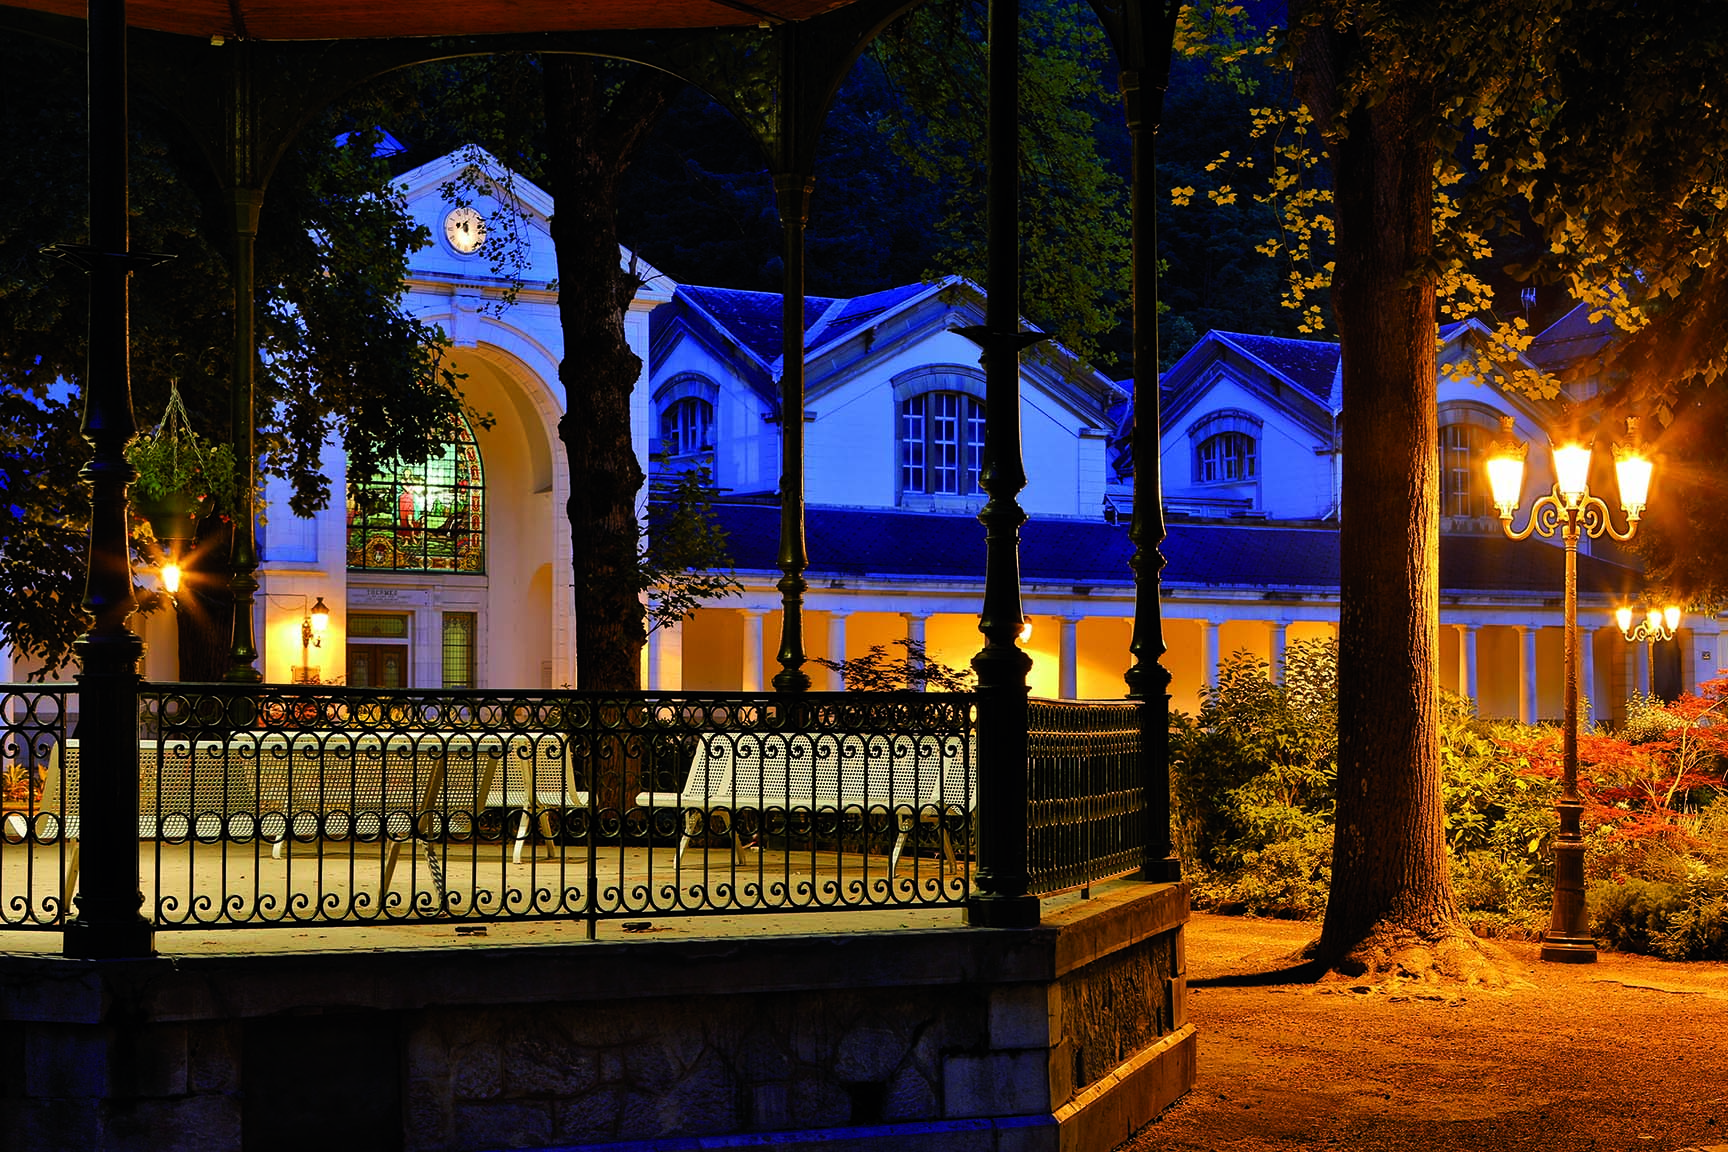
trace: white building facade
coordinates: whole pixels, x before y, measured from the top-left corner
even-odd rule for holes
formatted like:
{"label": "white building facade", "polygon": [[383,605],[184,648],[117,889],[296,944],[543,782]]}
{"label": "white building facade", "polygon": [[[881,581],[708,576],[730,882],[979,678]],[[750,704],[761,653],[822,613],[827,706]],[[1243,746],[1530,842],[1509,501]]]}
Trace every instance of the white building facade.
{"label": "white building facade", "polygon": [[[484,155],[467,149],[409,172],[401,181],[411,213],[435,238],[411,259],[406,306],[447,333],[469,407],[491,418],[454,431],[445,456],[367,487],[347,484],[338,449],[324,453],[340,503],[308,520],[291,515],[283,492],[271,490],[255,623],[264,678],[410,687],[556,687],[576,683],[565,454],[556,429],[564,408],[550,198],[519,176],[473,195],[473,212],[519,247],[519,267],[505,276],[446,189]],[[848,299],[811,298],[806,305],[806,490],[809,558],[804,633],[809,656],[840,660],[911,637],[942,663],[963,668],[979,648],[984,546],[978,513],[984,394],[978,347],[960,331],[982,322],[984,298],[975,284],[956,277]],[[1338,616],[1339,386],[1336,344],[1210,332],[1162,378],[1161,471],[1168,531],[1162,576],[1165,657],[1176,707],[1192,710],[1228,655],[1245,651],[1276,669],[1290,643],[1334,635]],[[779,667],[780,298],[773,294],[679,285],[637,263],[644,284],[624,319],[629,343],[645,363],[631,406],[637,454],[653,480],[694,465],[708,469],[744,592],[650,636],[644,682],[655,689],[764,690]],[[1022,447],[1028,473],[1021,564],[1034,695],[1057,698],[1120,697],[1132,629],[1128,391],[1047,340],[1022,356]],[[1504,414],[1532,447],[1526,502],[1547,484],[1545,447],[1557,410],[1443,374],[1438,384],[1442,478],[1441,681],[1490,716],[1554,718],[1562,713],[1562,552],[1550,542],[1507,542],[1487,503],[1480,461]],[[1625,643],[1608,614],[1641,592],[1636,568],[1619,552],[1581,556],[1582,686],[1597,718],[1617,717],[1630,690],[1652,683],[1644,646]],[[1670,651],[1669,688],[1689,690],[1715,674],[1718,621],[1691,619]],[[162,612],[142,620],[150,678],[174,679],[173,618]],[[1569,355],[1595,332],[1575,314],[1537,340],[1533,360]],[[1468,322],[1442,332],[1441,362],[1456,361],[1483,332]],[[331,612],[328,631],[304,648],[302,622],[318,600]],[[838,674],[808,666],[816,687],[842,688]]]}

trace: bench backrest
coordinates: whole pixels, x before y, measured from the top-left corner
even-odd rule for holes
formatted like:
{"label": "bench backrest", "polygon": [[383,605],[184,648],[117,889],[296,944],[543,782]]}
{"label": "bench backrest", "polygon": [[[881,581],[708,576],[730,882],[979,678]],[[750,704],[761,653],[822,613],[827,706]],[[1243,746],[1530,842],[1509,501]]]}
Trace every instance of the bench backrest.
{"label": "bench backrest", "polygon": [[701,737],[679,803],[684,807],[862,808],[904,810],[934,806],[970,809],[975,789],[970,742],[957,735],[716,732]]}
{"label": "bench backrest", "polygon": [[[237,733],[224,740],[140,740],[139,836],[146,839],[183,837],[249,839],[260,833],[275,839],[290,820],[300,830],[307,816],[338,812],[365,814],[436,812],[472,816],[487,807],[578,805],[564,737],[556,733],[474,733],[380,734],[333,731],[304,733]],[[69,738],[51,751],[40,810],[54,814],[55,825],[44,834],[79,838],[80,762],[79,740]]]}

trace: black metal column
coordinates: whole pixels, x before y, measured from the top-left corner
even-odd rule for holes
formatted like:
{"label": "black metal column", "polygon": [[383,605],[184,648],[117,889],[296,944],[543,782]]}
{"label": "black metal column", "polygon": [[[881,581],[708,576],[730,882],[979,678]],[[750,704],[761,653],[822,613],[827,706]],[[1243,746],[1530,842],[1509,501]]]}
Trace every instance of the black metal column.
{"label": "black metal column", "polygon": [[[255,333],[255,248],[263,197],[262,190],[243,186],[233,189],[235,251],[232,269],[235,295],[233,369],[230,393],[230,439],[239,469],[239,507],[232,510],[233,534],[230,587],[233,595],[232,642],[227,682],[260,683],[263,675],[256,667],[253,609],[258,582],[254,574],[259,564],[256,552],[255,515],[252,500],[256,472],[254,382],[257,343]],[[251,97],[237,80],[236,105]],[[244,118],[237,118],[236,130],[249,130]],[[238,78],[247,75],[243,65],[236,69]],[[237,151],[244,152],[244,143],[236,140]]]}
{"label": "black metal column", "polygon": [[1029,894],[1027,749],[1029,657],[1016,644],[1025,616],[1020,595],[1018,531],[1027,518],[1016,497],[1026,484],[1020,436],[1019,353],[1030,340],[1019,332],[1018,187],[1018,0],[989,0],[989,27],[987,235],[987,302],[984,328],[967,333],[981,345],[986,382],[985,440],[981,484],[989,498],[978,517],[986,529],[986,575],[980,626],[986,645],[971,661],[978,678],[978,867],[975,878],[981,893],[967,903],[967,921],[977,926],[1022,927],[1039,923],[1039,899]]}
{"label": "black metal column", "polygon": [[62,940],[67,957],[97,959],[149,956],[153,953],[152,926],[140,913],[138,809],[138,663],[144,647],[126,622],[134,607],[127,530],[127,487],[135,475],[122,450],[135,431],[129,383],[128,111],[125,0],[90,0],[88,11],[88,97],[90,246],[86,253],[90,277],[90,327],[82,432],[94,451],[81,476],[91,489],[91,518],[84,607],[94,618],[91,628],[74,643],[79,662],[79,725],[82,772],[79,806],[82,885]]}
{"label": "black metal column", "polygon": [[1128,698],[1140,701],[1140,755],[1148,830],[1141,878],[1156,881],[1180,880],[1180,864],[1171,842],[1169,751],[1170,674],[1160,661],[1166,649],[1161,627],[1160,573],[1165,561],[1158,550],[1165,537],[1159,456],[1160,411],[1157,312],[1157,261],[1155,148],[1180,0],[1129,0],[1131,34],[1139,37],[1137,68],[1123,70],[1121,79],[1132,148],[1131,176],[1134,394],[1131,443],[1133,463],[1133,509],[1129,535],[1134,544],[1135,610],[1130,648],[1131,666],[1125,674]]}
{"label": "black metal column", "polygon": [[813,180],[795,173],[776,175],[775,185],[783,232],[783,364],[780,384],[782,451],[780,544],[777,563],[784,573],[777,586],[782,596],[782,633],[777,657],[782,667],[771,680],[775,689],[782,692],[807,692],[811,680],[802,667],[806,659],[803,635],[803,595],[807,587],[803,574],[807,566],[804,503],[804,411],[805,379],[804,350],[804,235]]}

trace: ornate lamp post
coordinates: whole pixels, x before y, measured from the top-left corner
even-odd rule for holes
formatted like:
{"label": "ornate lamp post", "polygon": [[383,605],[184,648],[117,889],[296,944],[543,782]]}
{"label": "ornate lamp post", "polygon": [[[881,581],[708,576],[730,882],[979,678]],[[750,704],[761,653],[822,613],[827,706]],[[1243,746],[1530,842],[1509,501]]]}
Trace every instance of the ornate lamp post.
{"label": "ornate lamp post", "polygon": [[1557,806],[1561,826],[1554,847],[1554,893],[1550,927],[1543,939],[1541,958],[1546,961],[1585,963],[1596,961],[1596,943],[1590,932],[1584,897],[1583,866],[1585,849],[1580,828],[1582,806],[1577,789],[1579,716],[1576,554],[1580,536],[1630,540],[1645,506],[1652,465],[1637,449],[1636,418],[1627,420],[1631,446],[1615,446],[1616,468],[1621,504],[1628,523],[1624,533],[1614,528],[1607,503],[1588,492],[1590,447],[1572,442],[1553,448],[1556,481],[1551,493],[1537,498],[1524,529],[1514,530],[1512,522],[1520,504],[1526,445],[1516,440],[1510,417],[1502,417],[1502,440],[1495,445],[1487,462],[1492,497],[1508,538],[1521,541],[1535,532],[1550,538],[1559,535],[1565,550],[1565,656],[1562,796]]}
{"label": "ornate lamp post", "polygon": [[1650,692],[1654,695],[1655,675],[1653,658],[1654,643],[1672,640],[1677,631],[1683,612],[1678,606],[1670,605],[1664,609],[1650,608],[1643,620],[1634,625],[1632,620],[1633,610],[1628,606],[1619,607],[1615,613],[1615,620],[1626,640],[1633,643],[1644,642],[1647,648],[1646,669],[1649,679]]}

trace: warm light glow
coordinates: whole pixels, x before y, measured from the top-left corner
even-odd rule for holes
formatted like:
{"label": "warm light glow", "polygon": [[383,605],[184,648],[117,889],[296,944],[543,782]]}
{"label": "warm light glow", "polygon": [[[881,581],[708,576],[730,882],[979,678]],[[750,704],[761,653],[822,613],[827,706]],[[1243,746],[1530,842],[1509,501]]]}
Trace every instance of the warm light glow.
{"label": "warm light glow", "polygon": [[1569,443],[1554,448],[1553,455],[1557,488],[1568,505],[1575,506],[1582,501],[1588,490],[1588,476],[1591,452],[1588,447],[1575,443]]}
{"label": "warm light glow", "polygon": [[329,625],[329,612],[320,595],[313,605],[310,612],[310,621],[313,633],[322,637]]}
{"label": "warm light glow", "polygon": [[1652,462],[1634,447],[1616,447],[1616,470],[1622,507],[1629,519],[1637,519],[1646,505],[1653,466]]}
{"label": "warm light glow", "polygon": [[1033,631],[1033,625],[1031,617],[1027,616],[1023,618],[1023,626],[1019,633],[1018,639],[1021,644],[1027,643],[1031,638]]}
{"label": "warm light glow", "polygon": [[1492,445],[1486,464],[1492,499],[1498,513],[1504,519],[1510,519],[1520,503],[1524,465],[1527,446],[1516,439],[1512,418],[1502,416],[1501,421],[1501,439]]}
{"label": "warm light glow", "polygon": [[1620,606],[1614,613],[1617,624],[1623,633],[1629,633],[1632,625],[1632,609],[1628,606]]}
{"label": "warm light glow", "polygon": [[1660,632],[1663,621],[1663,615],[1660,609],[1652,607],[1647,614],[1645,622],[1646,629],[1653,635]]}
{"label": "warm light glow", "polygon": [[1524,465],[1522,456],[1493,456],[1486,462],[1493,502],[1503,517],[1509,517],[1520,503]]}
{"label": "warm light glow", "polygon": [[1669,632],[1676,632],[1682,616],[1682,611],[1678,606],[1670,605],[1663,611],[1663,617]]}
{"label": "warm light glow", "polygon": [[171,596],[177,593],[181,579],[181,568],[176,564],[171,562],[163,565],[160,570],[160,578],[165,589]]}

